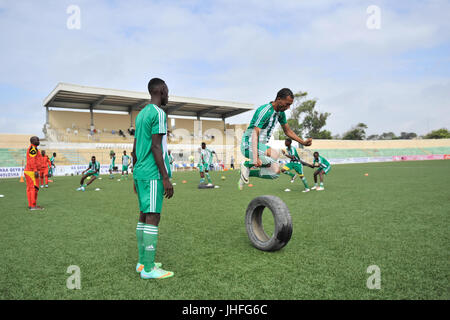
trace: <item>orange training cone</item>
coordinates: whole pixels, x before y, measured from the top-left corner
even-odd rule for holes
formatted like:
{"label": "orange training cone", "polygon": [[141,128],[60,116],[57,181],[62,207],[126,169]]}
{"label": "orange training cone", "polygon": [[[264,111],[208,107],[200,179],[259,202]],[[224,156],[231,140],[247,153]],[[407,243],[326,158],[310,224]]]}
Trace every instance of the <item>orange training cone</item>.
{"label": "orange training cone", "polygon": [[24,178],[23,175],[21,175],[20,180],[20,182],[24,182]]}

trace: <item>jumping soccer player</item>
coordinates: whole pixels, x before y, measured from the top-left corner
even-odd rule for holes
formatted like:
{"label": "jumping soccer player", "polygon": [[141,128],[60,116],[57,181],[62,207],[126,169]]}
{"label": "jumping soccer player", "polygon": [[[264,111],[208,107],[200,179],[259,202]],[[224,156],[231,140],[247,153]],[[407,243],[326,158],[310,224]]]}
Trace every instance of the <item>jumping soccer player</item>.
{"label": "jumping soccer player", "polygon": [[114,179],[113,170],[114,172],[115,162],[115,154],[113,150],[111,150],[110,153],[110,168],[109,166],[110,179]]}
{"label": "jumping soccer player", "polygon": [[[320,191],[324,190],[323,179],[324,174],[328,174],[328,173],[331,169],[331,165],[324,157],[320,156],[318,152],[314,152],[313,156],[314,156],[313,166],[315,167],[319,167],[314,173],[314,177],[315,185],[310,189]],[[320,177],[320,185],[318,188],[317,181],[317,175],[321,176]]]}
{"label": "jumping soccer player", "polygon": [[[283,150],[282,151],[283,154],[290,159],[290,163],[287,164],[281,168],[281,172],[291,176],[291,182],[292,184],[297,176],[301,177],[301,179],[304,185],[305,190],[301,192],[309,192],[310,190],[305,177],[303,173],[303,163],[305,164],[307,163],[302,162],[300,158],[296,149],[292,145],[292,139],[288,138],[285,140],[285,144],[287,153]],[[297,173],[295,174],[289,171],[293,170]],[[313,167],[311,164],[307,166]]]}
{"label": "jumping soccer player", "polygon": [[[95,156],[92,156],[91,161],[89,164],[88,168],[82,172],[82,177],[80,183],[80,187],[75,190],[79,191],[85,191],[85,188],[93,182],[98,176],[99,178],[100,169],[100,165]],[[88,183],[84,184],[85,179],[87,178],[90,177],[89,179],[90,179]]]}
{"label": "jumping soccer player", "polygon": [[150,103],[143,108],[136,118],[135,136],[133,149],[134,189],[137,194],[140,212],[139,220],[136,229],[139,257],[136,269],[142,279],[162,279],[174,276],[174,272],[163,270],[160,263],[155,263],[155,259],[158,237],[158,229],[164,196],[169,199],[174,195],[173,187],[170,181],[171,174],[167,149],[167,116],[160,106],[165,106],[168,102],[168,88],[164,81],[154,77],[148,84],[148,90],[151,96]]}
{"label": "jumping soccer player", "polygon": [[42,150],[41,152],[40,163],[40,172],[39,172],[41,188],[48,188],[48,180],[49,170],[49,166],[51,166],[51,163],[48,157],[46,154],[45,150]]}
{"label": "jumping soccer player", "polygon": [[49,177],[53,177],[54,173],[54,169],[56,168],[55,163],[56,154],[55,151],[50,159],[50,162],[51,164],[49,168]]}
{"label": "jumping soccer player", "polygon": [[126,153],[125,149],[123,152],[122,161],[122,179],[124,175],[124,171],[126,174],[126,178],[128,181],[128,170],[131,163],[130,158]]}
{"label": "jumping soccer player", "polygon": [[206,148],[206,143],[202,141],[201,146],[200,153],[200,157],[198,165],[199,170],[201,179],[200,180],[200,184],[204,184],[205,182],[205,175],[206,175],[208,182],[207,186],[213,186],[211,178],[209,174],[209,168],[213,161],[213,154],[216,154],[215,151]]}
{"label": "jumping soccer player", "polygon": [[[256,111],[242,139],[241,146],[241,152],[245,157],[251,159],[241,164],[241,176],[238,184],[239,190],[243,189],[244,184],[249,184],[249,176],[267,179],[275,179],[279,177],[280,171],[280,167],[277,161],[279,153],[267,145],[270,139],[277,122],[279,122],[285,134],[285,135],[303,145],[308,146],[312,145],[312,139],[303,140],[296,135],[289,126],[286,119],[285,111],[289,109],[294,100],[294,94],[290,89],[284,88],[278,92],[275,100],[265,105],[260,106]],[[249,169],[255,166],[257,169],[251,170]]]}
{"label": "jumping soccer player", "polygon": [[44,208],[36,205],[39,188],[39,181],[40,159],[41,155],[37,147],[39,146],[40,142],[38,136],[34,136],[29,139],[31,144],[27,150],[26,161],[26,165],[24,171],[26,182],[26,189],[28,201],[28,210],[43,210]]}

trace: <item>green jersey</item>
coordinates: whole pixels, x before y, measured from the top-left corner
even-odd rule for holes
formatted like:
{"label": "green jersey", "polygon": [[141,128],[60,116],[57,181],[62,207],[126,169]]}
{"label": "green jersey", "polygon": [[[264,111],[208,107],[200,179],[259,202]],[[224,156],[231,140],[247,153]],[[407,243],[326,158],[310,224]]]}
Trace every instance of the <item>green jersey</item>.
{"label": "green jersey", "polygon": [[55,163],[55,157],[53,156],[50,158],[51,166],[55,166],[54,161]]}
{"label": "green jersey", "polygon": [[111,161],[110,166],[113,167],[115,166],[115,157],[114,155],[111,159]]}
{"label": "green jersey", "polygon": [[329,167],[331,166],[329,162],[324,157],[320,156],[319,157],[318,159],[314,159],[313,164],[313,165],[317,163],[318,163],[320,167],[325,168]]}
{"label": "green jersey", "polygon": [[271,103],[264,105],[260,106],[255,112],[250,123],[250,124],[245,133],[247,139],[251,139],[252,132],[255,127],[262,129],[259,138],[259,142],[266,144],[268,143],[274,130],[274,129],[278,122],[282,125],[287,123],[285,112],[276,112],[273,107]]}
{"label": "green jersey", "polygon": [[213,151],[207,148],[203,149],[201,149],[200,156],[200,164],[205,164],[203,163],[211,164],[213,161]]}
{"label": "green jersey", "polygon": [[294,159],[291,159],[290,162],[294,162],[298,163],[300,159],[300,158],[296,149],[297,148],[295,148],[291,146],[290,148],[286,148],[287,152],[287,154],[294,157]]}
{"label": "green jersey", "polygon": [[127,155],[123,155],[122,158],[122,165],[125,166],[129,166],[130,162],[130,157]]}
{"label": "green jersey", "polygon": [[94,163],[92,163],[92,160],[89,164],[88,171],[93,172],[97,172],[95,171],[99,172],[100,170],[100,165],[98,161],[97,161]]}
{"label": "green jersey", "polygon": [[171,173],[168,154],[167,141],[167,125],[165,112],[157,106],[153,104],[148,104],[143,110],[142,109],[136,118],[135,140],[136,138],[136,153],[137,161],[135,165],[133,174],[135,180],[152,180],[163,179],[156,164],[151,148],[153,134],[163,134],[161,145],[165,167],[168,173],[169,177],[171,177]]}
{"label": "green jersey", "polygon": [[168,155],[169,159],[169,163],[172,164],[173,162],[173,156],[170,154]]}

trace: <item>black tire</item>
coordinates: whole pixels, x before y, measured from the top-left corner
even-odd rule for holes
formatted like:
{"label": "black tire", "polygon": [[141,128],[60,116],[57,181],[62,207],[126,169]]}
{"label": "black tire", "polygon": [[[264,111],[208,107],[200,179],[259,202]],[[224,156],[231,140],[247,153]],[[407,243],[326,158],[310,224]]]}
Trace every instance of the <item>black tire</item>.
{"label": "black tire", "polygon": [[[278,197],[269,195],[260,196],[252,200],[249,204],[246,211],[246,227],[249,239],[255,248],[265,251],[277,251],[284,247],[289,241],[292,235],[293,228],[291,216],[288,208],[284,202]],[[264,208],[269,208],[273,215],[275,223],[275,229],[271,238],[265,232],[262,223],[262,216]]]}

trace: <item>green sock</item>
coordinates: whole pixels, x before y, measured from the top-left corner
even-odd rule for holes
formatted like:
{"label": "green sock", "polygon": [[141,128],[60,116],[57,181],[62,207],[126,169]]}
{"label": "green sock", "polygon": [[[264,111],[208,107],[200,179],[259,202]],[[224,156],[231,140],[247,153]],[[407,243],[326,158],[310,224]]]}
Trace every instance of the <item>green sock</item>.
{"label": "green sock", "polygon": [[309,187],[307,183],[307,181],[305,177],[303,177],[301,178],[303,183],[305,187],[305,189],[309,189]]}
{"label": "green sock", "polygon": [[292,173],[293,172],[288,171],[284,171],[283,173],[292,177],[292,178],[296,175]]}
{"label": "green sock", "polygon": [[206,178],[207,176],[208,183],[212,183],[212,181],[209,174],[210,173],[206,173]]}
{"label": "green sock", "polygon": [[141,264],[144,264],[144,248],[145,250],[143,239],[144,223],[140,222],[138,222],[136,230],[137,241],[138,247],[139,258],[138,262]]}
{"label": "green sock", "polygon": [[250,170],[249,175],[251,177],[259,177],[260,175],[260,169],[253,169],[255,170]]}
{"label": "green sock", "polygon": [[146,272],[150,272],[153,269],[155,260],[156,250],[158,235],[158,227],[148,224],[144,224],[143,236],[144,252],[144,268]]}
{"label": "green sock", "polygon": [[323,182],[320,182],[320,186],[323,187]]}
{"label": "green sock", "polygon": [[200,181],[201,185],[202,184],[205,182],[204,178],[201,178]]}

